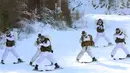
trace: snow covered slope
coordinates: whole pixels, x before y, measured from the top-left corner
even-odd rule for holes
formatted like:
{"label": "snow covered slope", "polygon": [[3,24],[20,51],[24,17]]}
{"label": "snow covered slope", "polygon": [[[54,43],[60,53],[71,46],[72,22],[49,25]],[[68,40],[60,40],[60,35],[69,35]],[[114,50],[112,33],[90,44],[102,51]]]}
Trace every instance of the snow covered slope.
{"label": "snow covered slope", "polygon": [[[99,62],[92,63],[88,64],[80,64],[75,61],[77,54],[80,52],[81,48],[79,41],[82,29],[93,35],[94,39],[96,34],[95,27],[95,20],[100,17],[103,18],[104,18],[105,22],[107,25],[106,34],[113,43],[114,43],[113,36],[115,28],[116,27],[123,27],[128,32],[130,31],[129,26],[130,28],[130,23],[129,21],[130,17],[128,16],[114,16],[96,15],[90,15],[86,18],[88,19],[87,23],[89,28],[86,27],[75,30],[76,29],[70,29],[66,31],[59,31],[51,29],[43,29],[43,33],[41,34],[45,34],[49,36],[52,42],[52,47],[54,50],[54,56],[59,64],[65,69],[59,70],[58,70],[48,73],[129,73],[130,71],[130,59],[119,61],[115,61],[111,60],[110,55],[111,52],[114,47],[115,46],[112,46],[104,48],[92,48],[92,52],[97,58]],[[10,53],[5,62],[6,63],[5,65],[1,65],[0,63],[0,73],[38,73],[40,72],[35,72],[31,70],[34,68],[28,65],[31,58],[35,53],[37,49],[36,48],[34,45],[35,39],[36,41],[37,35],[39,33],[34,33],[30,38],[22,40],[17,42],[16,50],[18,53],[22,58],[22,59],[26,61],[27,62],[16,65],[13,65],[12,62],[17,60],[15,58],[12,54],[11,55]],[[43,65],[50,64],[46,59],[41,65],[40,68],[42,69],[51,68],[53,67],[46,67]],[[121,50],[119,50],[116,55],[115,57],[125,57],[125,55],[123,51]],[[130,40],[130,33],[127,33],[128,36],[127,41],[127,45],[126,45],[129,51],[130,51]],[[104,45],[108,43],[103,39],[101,38],[97,43],[97,45]],[[91,59],[86,53],[81,60],[84,61],[91,61]],[[0,59],[4,51],[4,49],[2,50],[0,50]],[[78,21],[75,23],[73,24],[78,24]],[[86,20],[85,16],[83,19]],[[46,71],[45,73],[47,73]]]}

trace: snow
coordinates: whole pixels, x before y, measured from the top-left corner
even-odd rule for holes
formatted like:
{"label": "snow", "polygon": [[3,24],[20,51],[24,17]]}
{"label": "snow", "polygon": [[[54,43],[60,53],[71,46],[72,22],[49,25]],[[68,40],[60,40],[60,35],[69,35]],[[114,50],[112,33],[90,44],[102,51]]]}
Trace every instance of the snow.
{"label": "snow", "polygon": [[[17,42],[16,50],[20,56],[25,62],[17,65],[13,65],[12,63],[13,61],[17,61],[15,57],[11,54],[9,54],[5,62],[7,64],[3,65],[0,64],[0,73],[40,73],[31,70],[34,68],[28,65],[30,60],[35,53],[37,49],[34,43],[37,37],[37,35],[40,31],[44,36],[44,34],[50,37],[51,43],[52,43],[52,47],[54,51],[54,53],[53,53],[55,58],[60,65],[60,66],[64,68],[65,69],[57,70],[56,70],[50,73],[128,73],[130,70],[130,59],[128,59],[120,61],[115,61],[111,60],[110,55],[111,52],[114,47],[115,46],[112,46],[104,48],[93,48],[93,46],[91,50],[94,55],[95,55],[99,62],[92,63],[86,64],[81,64],[76,62],[76,57],[81,50],[80,42],[79,41],[82,29],[93,35],[93,38],[97,37],[96,36],[95,25],[96,21],[98,18],[102,18],[105,22],[106,30],[106,34],[109,38],[112,43],[114,43],[113,36],[116,26],[117,27],[123,28],[126,32],[128,37],[126,41],[127,41],[127,45],[126,46],[130,52],[129,46],[130,44],[129,39],[130,34],[128,33],[129,31],[130,21],[129,23],[130,16],[126,16],[110,15],[95,15],[89,14],[91,15],[86,15],[83,17],[78,21],[72,24],[76,26],[78,23],[80,27],[83,24],[88,26],[86,27],[81,27],[77,29],[70,29],[66,31],[61,31],[53,29],[48,25],[44,26],[44,28],[40,28],[39,26],[35,26],[37,32],[31,35],[30,38],[25,39]],[[46,60],[41,64],[40,69],[45,69],[52,68],[54,67],[45,67],[46,64],[50,64],[48,60]],[[124,52],[120,49],[116,54],[115,57],[124,57],[126,56]],[[96,45],[105,45],[108,43],[102,38],[100,39],[99,39]],[[82,61],[91,61],[91,58],[86,54],[85,53],[81,60]],[[2,55],[5,49],[0,49],[0,59]],[[83,18],[84,22],[83,22],[79,24],[79,21],[80,23]],[[42,23],[36,23],[37,25]]]}
{"label": "snow", "polygon": [[[123,9],[119,7],[116,7],[116,11],[113,7],[113,9],[111,8],[109,12],[107,9],[105,5],[103,8],[100,8],[101,6],[99,3],[100,0],[93,0],[94,2],[94,4],[99,5],[99,7],[95,9],[92,4],[92,0],[70,0],[70,6],[69,6],[72,11],[74,12],[77,10],[78,10],[81,15],[88,14],[110,14],[108,13],[113,14],[117,14],[115,15],[119,14],[124,15],[129,15],[130,9],[130,8],[123,7]],[[116,0],[120,2],[118,3],[120,7],[121,5],[121,0]],[[107,3],[108,0],[106,0],[106,4],[108,4],[108,1]],[[73,8],[75,8],[75,10],[73,11]],[[128,0],[123,0],[126,1]]]}

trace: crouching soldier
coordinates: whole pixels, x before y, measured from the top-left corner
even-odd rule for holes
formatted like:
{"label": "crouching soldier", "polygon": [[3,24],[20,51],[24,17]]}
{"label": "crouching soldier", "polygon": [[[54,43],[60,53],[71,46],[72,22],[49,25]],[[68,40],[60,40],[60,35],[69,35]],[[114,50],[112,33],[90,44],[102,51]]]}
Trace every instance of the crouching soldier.
{"label": "crouching soldier", "polygon": [[41,64],[44,59],[47,59],[54,64],[55,68],[55,69],[60,68],[60,67],[53,57],[52,52],[53,54],[52,46],[51,48],[51,43],[49,39],[50,38],[46,38],[42,41],[41,42],[39,45],[39,48],[41,52],[40,54],[40,58],[36,61],[36,64],[34,70],[38,70],[38,66]]}
{"label": "crouching soldier", "polygon": [[92,55],[90,46],[94,46],[94,43],[91,35],[88,34],[84,31],[82,31],[81,40],[80,38],[82,49],[80,53],[79,53],[76,59],[79,63],[80,58],[84,55],[84,54],[86,51],[91,58],[92,58],[92,62],[95,61],[97,61],[97,59]]}
{"label": "crouching soldier", "polygon": [[[43,37],[43,35],[39,33],[38,36],[38,37],[35,43],[37,47],[37,50],[35,54],[32,58],[29,64],[32,66],[33,66],[33,62],[37,60],[36,59],[40,56],[41,51],[39,46],[43,39],[44,41],[45,37],[44,35]],[[52,61],[50,66],[53,65]]]}
{"label": "crouching soldier", "polygon": [[6,36],[6,47],[5,51],[2,56],[1,64],[6,64],[4,62],[6,58],[7,57],[9,52],[13,52],[11,53],[18,59],[17,63],[23,62],[15,50],[15,39],[13,34],[9,31],[8,32]]}

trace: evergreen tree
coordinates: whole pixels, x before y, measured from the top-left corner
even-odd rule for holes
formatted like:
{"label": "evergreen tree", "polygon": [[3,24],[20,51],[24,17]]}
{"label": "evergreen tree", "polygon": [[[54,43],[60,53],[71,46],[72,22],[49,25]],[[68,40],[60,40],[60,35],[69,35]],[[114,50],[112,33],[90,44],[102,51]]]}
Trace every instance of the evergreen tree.
{"label": "evergreen tree", "polygon": [[114,0],[108,0],[108,5],[107,9],[110,10],[111,9],[115,10],[116,8],[116,1]]}
{"label": "evergreen tree", "polygon": [[99,4],[101,9],[103,7],[105,6],[105,0],[100,0]]}
{"label": "evergreen tree", "polygon": [[121,7],[119,7],[123,9],[125,6],[124,0],[121,0]]}
{"label": "evergreen tree", "polygon": [[130,0],[128,0],[127,3],[127,8],[130,8]]}

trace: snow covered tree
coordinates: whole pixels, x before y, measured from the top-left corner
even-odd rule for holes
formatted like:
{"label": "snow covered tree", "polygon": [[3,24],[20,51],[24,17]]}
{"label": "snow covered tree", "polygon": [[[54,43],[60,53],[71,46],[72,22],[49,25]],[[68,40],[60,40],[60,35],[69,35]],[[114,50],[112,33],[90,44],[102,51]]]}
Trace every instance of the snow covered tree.
{"label": "snow covered tree", "polygon": [[93,7],[96,7],[96,3],[95,0],[92,0],[92,3]]}
{"label": "snow covered tree", "polygon": [[105,1],[107,0],[100,0],[99,4],[101,9],[103,7],[104,7],[106,2]]}
{"label": "snow covered tree", "polygon": [[127,5],[127,8],[130,8],[130,0],[128,0],[127,3],[126,7]]}
{"label": "snow covered tree", "polygon": [[116,0],[108,0],[107,9],[108,11],[112,10],[115,11],[116,9]]}
{"label": "snow covered tree", "polygon": [[121,0],[121,7],[119,7],[123,9],[125,7],[125,3],[124,0]]}

